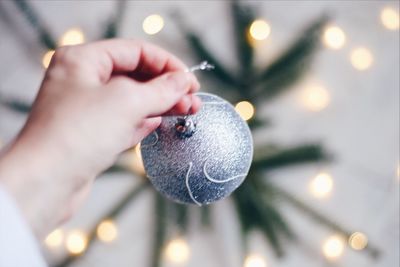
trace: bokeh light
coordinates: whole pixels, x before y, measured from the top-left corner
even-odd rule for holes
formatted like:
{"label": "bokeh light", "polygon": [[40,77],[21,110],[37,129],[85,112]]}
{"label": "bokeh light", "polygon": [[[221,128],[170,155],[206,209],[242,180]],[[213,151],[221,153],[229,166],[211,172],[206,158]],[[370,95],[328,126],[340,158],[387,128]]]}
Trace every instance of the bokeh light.
{"label": "bokeh light", "polygon": [[45,69],[47,69],[51,61],[52,57],[55,52],[55,50],[50,50],[46,52],[43,56],[42,60],[42,64]]}
{"label": "bokeh light", "polygon": [[252,255],[248,255],[245,259],[243,267],[267,267],[267,265],[266,261],[261,255],[255,254],[250,254]]}
{"label": "bokeh light", "polygon": [[140,143],[136,145],[134,149],[134,155],[132,156],[131,167],[134,172],[141,175],[145,174],[145,171],[141,153],[140,148]]}
{"label": "bokeh light", "polygon": [[346,37],[345,34],[342,29],[336,26],[329,26],[324,30],[323,37],[323,43],[324,43],[326,47],[337,50],[343,47],[346,41]]}
{"label": "bokeh light", "polygon": [[241,117],[245,120],[249,120],[254,116],[255,110],[254,106],[249,102],[247,101],[240,101],[242,102],[238,102],[235,106],[235,109]]}
{"label": "bokeh light", "polygon": [[331,236],[324,242],[322,247],[322,251],[325,257],[330,260],[335,260],[342,256],[345,247],[343,239],[340,236],[334,235],[332,236]]}
{"label": "bokeh light", "polygon": [[370,68],[373,62],[373,55],[367,48],[361,47],[354,49],[351,53],[350,57],[351,63],[355,69],[362,71],[367,69]]}
{"label": "bokeh light", "polygon": [[394,9],[395,8],[388,7],[386,7],[382,9],[380,17],[381,19],[381,21],[384,26],[385,27],[390,30],[398,30],[399,28],[399,11]]}
{"label": "bokeh light", "polygon": [[306,86],[301,93],[300,100],[303,106],[307,109],[311,111],[316,112],[320,111],[324,109],[329,105],[330,101],[330,97],[329,93],[327,89],[320,85],[313,84],[309,84],[311,85]]}
{"label": "bokeh light", "polygon": [[350,237],[348,241],[350,246],[355,250],[360,250],[364,249],[367,245],[368,243],[368,239],[366,235],[360,232],[354,232]]}
{"label": "bokeh light", "polygon": [[87,248],[88,240],[87,235],[83,232],[79,230],[74,230],[70,232],[69,232],[66,238],[66,248],[69,253],[75,255],[83,253],[86,249]]}
{"label": "bokeh light", "polygon": [[323,198],[329,196],[333,188],[333,180],[331,176],[327,173],[320,173],[314,177],[310,183],[309,187],[311,192],[314,197],[319,198]]}
{"label": "bokeh light", "polygon": [[164,25],[164,20],[161,16],[157,14],[153,14],[145,18],[142,25],[143,29],[146,34],[153,35],[159,32],[163,29]]}
{"label": "bokeh light", "polygon": [[190,256],[190,250],[189,246],[185,240],[181,238],[171,240],[167,245],[165,249],[165,256],[166,260],[172,263],[177,264],[185,264],[188,260]]}
{"label": "bokeh light", "polygon": [[103,221],[98,225],[96,230],[97,236],[99,239],[100,240],[107,243],[114,241],[117,237],[118,235],[118,231],[117,227],[113,221],[109,219],[110,220],[105,220]]}
{"label": "bokeh light", "polygon": [[271,29],[269,24],[264,20],[258,19],[260,20],[256,20],[250,25],[249,32],[250,36],[254,39],[258,41],[264,40],[270,35]]}
{"label": "bokeh light", "polygon": [[64,239],[64,233],[62,229],[57,229],[53,231],[45,238],[44,242],[47,247],[52,248],[60,247],[63,243]]}
{"label": "bokeh light", "polygon": [[80,44],[85,42],[85,38],[84,34],[81,29],[77,28],[72,28],[68,30],[61,36],[61,37],[59,41],[59,46],[71,45],[75,45]]}

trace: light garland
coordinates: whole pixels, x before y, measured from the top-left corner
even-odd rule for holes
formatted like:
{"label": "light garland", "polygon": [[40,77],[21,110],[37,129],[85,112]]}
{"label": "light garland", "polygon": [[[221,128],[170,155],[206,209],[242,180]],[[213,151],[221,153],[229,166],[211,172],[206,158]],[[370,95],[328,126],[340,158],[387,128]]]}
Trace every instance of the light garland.
{"label": "light garland", "polygon": [[64,231],[61,229],[57,229],[53,231],[45,238],[44,242],[47,247],[51,249],[53,249],[59,247],[63,244],[64,238]]}
{"label": "light garland", "polygon": [[337,26],[335,26],[331,25],[326,28],[322,36],[322,40],[325,46],[332,49],[337,50],[343,47],[346,41],[346,36],[342,29]]}
{"label": "light garland", "polygon": [[116,225],[113,220],[109,219],[101,222],[97,227],[96,232],[98,239],[106,243],[108,243],[112,242],[117,238],[118,234],[118,230]]}
{"label": "light garland", "polygon": [[310,111],[317,112],[321,111],[327,107],[329,105],[330,101],[330,96],[328,90],[324,87],[320,85],[316,84],[310,84],[306,86],[303,89],[300,94],[300,99],[301,105]]}
{"label": "light garland", "polygon": [[259,41],[267,39],[271,32],[271,28],[269,24],[264,20],[260,19],[253,21],[249,28],[249,34],[251,38],[257,41]]}
{"label": "light garland", "polygon": [[325,257],[329,260],[334,261],[341,257],[344,251],[345,246],[344,243],[343,238],[337,235],[332,235],[334,236],[331,236],[324,242],[322,247],[322,251]]}
{"label": "light garland", "polygon": [[238,102],[235,106],[235,109],[244,120],[249,120],[254,116],[255,110],[254,106],[249,102],[247,101],[240,101],[242,102]]}
{"label": "light garland", "polygon": [[157,34],[159,32],[163,29],[164,25],[164,20],[161,16],[157,14],[153,14],[145,18],[142,25],[143,30],[146,34],[151,35]]}
{"label": "light garland", "polygon": [[382,9],[380,16],[381,21],[385,28],[389,29],[390,30],[398,30],[399,28],[399,11],[391,7],[386,7]]}
{"label": "light garland", "polygon": [[185,240],[181,238],[177,238],[170,241],[167,245],[164,252],[165,257],[168,262],[175,264],[184,264],[189,260],[190,254],[190,250],[189,246]]}
{"label": "light garland", "polygon": [[61,37],[58,43],[59,46],[74,45],[80,44],[85,42],[85,38],[84,34],[80,28],[72,28],[68,30],[61,36]]}
{"label": "light garland", "polygon": [[313,178],[309,185],[310,191],[314,197],[319,198],[324,198],[330,195],[331,192],[333,188],[333,180],[330,174],[326,173],[322,172],[324,173],[320,173]]}
{"label": "light garland", "polygon": [[363,47],[358,47],[352,51],[350,55],[350,59],[351,63],[355,69],[362,71],[366,70],[370,68],[373,62],[373,56],[371,52],[367,48]]}
{"label": "light garland", "polygon": [[50,50],[46,52],[43,56],[42,60],[42,64],[45,69],[47,69],[55,52],[55,50]]}
{"label": "light garland", "polygon": [[243,267],[267,267],[267,264],[265,260],[261,255],[255,254],[251,254],[247,256],[244,262],[244,263]]}
{"label": "light garland", "polygon": [[82,253],[86,250],[88,243],[88,238],[86,234],[82,231],[78,230],[73,230],[68,233],[68,234],[66,238],[65,245],[67,250],[70,254],[77,255]]}
{"label": "light garland", "polygon": [[351,248],[352,248],[355,250],[363,250],[368,244],[368,239],[366,235],[360,232],[354,232],[349,238],[348,242]]}

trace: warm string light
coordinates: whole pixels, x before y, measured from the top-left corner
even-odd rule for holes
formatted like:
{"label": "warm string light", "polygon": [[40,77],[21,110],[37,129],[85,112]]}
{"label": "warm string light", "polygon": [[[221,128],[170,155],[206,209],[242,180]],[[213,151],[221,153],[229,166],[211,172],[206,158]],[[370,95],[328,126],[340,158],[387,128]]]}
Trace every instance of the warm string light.
{"label": "warm string light", "polygon": [[368,239],[366,235],[360,232],[354,232],[349,238],[348,242],[350,246],[351,247],[355,250],[362,250],[366,247],[368,243]]}
{"label": "warm string light", "polygon": [[43,56],[42,60],[42,64],[45,69],[47,69],[51,61],[52,57],[55,52],[55,50],[50,50],[46,52]]}
{"label": "warm string light", "polygon": [[99,225],[98,224],[96,231],[98,239],[106,243],[109,243],[113,241],[117,238],[118,234],[118,230],[113,220],[110,219],[102,221]]}
{"label": "warm string light", "polygon": [[384,26],[385,27],[390,30],[398,30],[399,28],[399,11],[394,9],[395,8],[388,7],[386,7],[382,9],[380,16],[381,21]]}
{"label": "warm string light", "polygon": [[185,240],[181,238],[176,239],[172,240],[167,244],[164,253],[166,260],[170,262],[170,263],[179,264],[184,264],[189,260],[190,254],[190,250],[189,246]]}
{"label": "warm string light", "polygon": [[70,232],[69,232],[66,238],[66,240],[65,245],[67,250],[70,254],[77,255],[82,253],[86,250],[88,243],[88,239],[87,235],[83,232],[79,230],[74,230]]}
{"label": "warm string light", "polygon": [[250,254],[252,255],[248,255],[245,260],[244,263],[243,267],[267,267],[266,260],[261,255],[255,254]]}
{"label": "warm string light", "polygon": [[264,20],[260,19],[253,21],[249,28],[249,34],[251,38],[257,41],[261,41],[267,39],[271,32],[271,28],[269,24]]}
{"label": "warm string light", "polygon": [[337,50],[343,47],[346,41],[346,37],[345,34],[342,29],[337,26],[328,26],[324,31],[322,38],[324,44],[329,48]]}
{"label": "warm string light", "polygon": [[316,112],[320,111],[324,109],[329,105],[330,101],[330,96],[328,90],[322,86],[314,84],[313,84],[306,86],[302,91],[300,97],[301,104],[307,109],[311,111]]}
{"label": "warm string light", "polygon": [[330,195],[331,192],[333,188],[333,180],[331,176],[327,173],[320,173],[314,177],[310,183],[310,190],[313,196],[317,198],[324,198]]}
{"label": "warm string light", "polygon": [[64,231],[61,229],[57,229],[53,231],[45,238],[44,242],[47,247],[52,249],[55,248],[59,247],[63,244],[64,238]]}
{"label": "warm string light", "polygon": [[85,38],[84,34],[81,29],[77,28],[72,28],[68,30],[67,30],[61,37],[58,43],[59,46],[74,45],[80,44],[85,42]]}
{"label": "warm string light", "polygon": [[235,109],[241,117],[245,120],[249,120],[254,116],[255,110],[254,106],[249,102],[247,101],[241,101],[236,104]]}
{"label": "warm string light", "polygon": [[351,63],[355,69],[362,71],[370,68],[373,62],[373,56],[371,52],[367,48],[363,47],[360,47],[353,50],[350,55],[350,59]]}
{"label": "warm string light", "polygon": [[137,173],[142,175],[146,173],[145,172],[144,166],[140,149],[140,143],[135,146],[131,164],[132,169]]}
{"label": "warm string light", "polygon": [[143,29],[143,31],[147,34],[152,35],[156,34],[162,30],[164,26],[164,20],[161,16],[157,14],[153,14],[145,18],[142,25]]}
{"label": "warm string light", "polygon": [[324,242],[322,247],[322,251],[325,257],[329,260],[337,260],[343,254],[345,246],[343,238],[337,235],[332,235],[334,236],[331,236]]}

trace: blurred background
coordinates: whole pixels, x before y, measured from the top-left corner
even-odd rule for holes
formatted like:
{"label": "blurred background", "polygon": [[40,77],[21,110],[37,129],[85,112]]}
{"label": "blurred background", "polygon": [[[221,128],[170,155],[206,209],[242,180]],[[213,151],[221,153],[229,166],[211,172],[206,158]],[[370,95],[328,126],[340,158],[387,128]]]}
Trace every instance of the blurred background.
{"label": "blurred background", "polygon": [[121,156],[117,163],[98,179],[86,204],[72,220],[50,234],[41,245],[50,266],[182,266],[199,267],[336,266],[393,267],[399,265],[399,1],[380,1],[6,1],[0,1],[0,147],[13,139],[23,125],[55,47],[115,37],[146,39],[173,52],[190,66],[207,59],[216,65],[216,71],[198,74],[204,91],[216,93],[230,101],[252,129],[255,145],[254,161],[248,177],[242,186],[229,198],[207,207],[184,206],[172,203],[156,193],[146,179],[137,147]]}

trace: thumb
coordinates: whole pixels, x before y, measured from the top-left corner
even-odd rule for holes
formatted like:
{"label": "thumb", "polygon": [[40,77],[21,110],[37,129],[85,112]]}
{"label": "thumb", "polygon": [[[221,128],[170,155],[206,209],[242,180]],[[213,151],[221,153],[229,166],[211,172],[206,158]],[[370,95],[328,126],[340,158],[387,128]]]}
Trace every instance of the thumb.
{"label": "thumb", "polygon": [[147,82],[141,84],[136,92],[139,94],[139,98],[143,104],[142,108],[145,112],[147,116],[158,116],[168,111],[176,105],[181,100],[183,96],[191,91],[196,90],[196,81],[194,75],[190,73],[186,73],[182,71],[178,71],[174,72],[170,72],[153,79]]}

